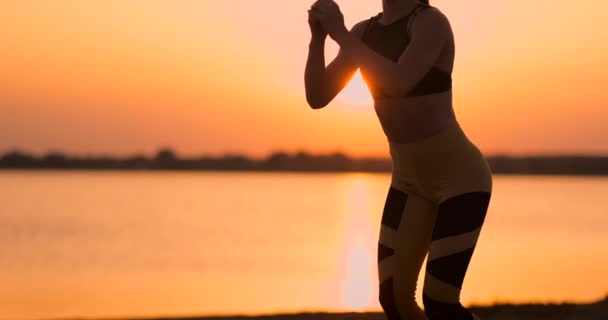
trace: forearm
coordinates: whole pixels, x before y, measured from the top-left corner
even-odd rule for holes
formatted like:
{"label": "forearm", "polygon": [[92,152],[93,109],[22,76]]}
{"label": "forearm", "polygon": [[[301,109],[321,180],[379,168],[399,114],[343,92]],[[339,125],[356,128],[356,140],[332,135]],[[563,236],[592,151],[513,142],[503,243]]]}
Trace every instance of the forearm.
{"label": "forearm", "polygon": [[324,53],[325,43],[325,39],[318,39],[312,38],[309,46],[309,50],[305,73],[305,83],[307,100],[312,107],[321,107],[324,99],[325,81],[325,76],[326,70]]}
{"label": "forearm", "polygon": [[356,63],[362,70],[365,70],[366,75],[371,82],[387,91],[387,94],[398,96],[404,95],[416,85],[411,77],[408,77],[408,72],[400,65],[375,52],[354,35],[345,30],[335,35],[335,40],[340,46]]}

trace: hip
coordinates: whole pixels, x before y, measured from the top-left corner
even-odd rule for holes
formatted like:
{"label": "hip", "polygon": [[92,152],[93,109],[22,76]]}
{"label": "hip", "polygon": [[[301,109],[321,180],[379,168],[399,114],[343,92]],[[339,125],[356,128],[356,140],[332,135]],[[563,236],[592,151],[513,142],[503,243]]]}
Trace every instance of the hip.
{"label": "hip", "polygon": [[487,160],[480,151],[467,137],[458,124],[457,124],[429,137],[408,143],[397,143],[389,141],[390,152],[393,163],[392,185],[406,192],[415,192],[435,202],[440,202],[452,196],[463,193],[480,191],[491,192],[492,188],[492,176],[491,169]]}

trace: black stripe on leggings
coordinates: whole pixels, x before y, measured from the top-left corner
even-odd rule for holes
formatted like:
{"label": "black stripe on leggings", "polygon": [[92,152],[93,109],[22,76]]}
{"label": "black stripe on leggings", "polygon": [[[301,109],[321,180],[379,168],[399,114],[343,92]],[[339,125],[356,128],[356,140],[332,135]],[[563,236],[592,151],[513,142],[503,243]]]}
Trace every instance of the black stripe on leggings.
{"label": "black stripe on leggings", "polygon": [[490,193],[486,192],[473,192],[452,197],[442,202],[438,208],[438,212],[437,221],[433,231],[432,239],[436,240],[465,233],[470,232],[478,228],[483,224],[489,203],[490,199]]}
{"label": "black stripe on leggings", "polygon": [[459,303],[448,303],[435,300],[423,292],[422,298],[425,312],[429,320],[450,320],[454,319],[465,320],[472,320],[474,319],[471,312],[465,308]]}
{"label": "black stripe on leggings", "polygon": [[474,250],[474,247],[461,252],[429,261],[427,261],[427,271],[434,277],[457,288],[462,288],[463,281]]}
{"label": "black stripe on leggings", "polygon": [[378,246],[378,263],[385,259],[394,255],[395,253],[394,249],[391,248],[379,243]]}
{"label": "black stripe on leggings", "polygon": [[383,212],[381,222],[382,224],[395,230],[398,230],[401,221],[402,215],[406,205],[408,196],[407,194],[393,187],[390,187],[388,193]]}
{"label": "black stripe on leggings", "polygon": [[386,316],[387,320],[401,320],[399,312],[397,307],[396,298],[394,293],[393,278],[391,277],[384,281],[380,285],[379,300],[382,307]]}

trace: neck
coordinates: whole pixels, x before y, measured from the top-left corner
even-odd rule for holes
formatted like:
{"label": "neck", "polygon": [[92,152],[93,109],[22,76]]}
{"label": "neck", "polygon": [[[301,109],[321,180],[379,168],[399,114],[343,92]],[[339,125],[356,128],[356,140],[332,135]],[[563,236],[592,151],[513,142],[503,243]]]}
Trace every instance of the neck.
{"label": "neck", "polygon": [[410,12],[419,2],[418,0],[383,0],[383,9],[382,20],[385,22],[390,23],[397,20]]}

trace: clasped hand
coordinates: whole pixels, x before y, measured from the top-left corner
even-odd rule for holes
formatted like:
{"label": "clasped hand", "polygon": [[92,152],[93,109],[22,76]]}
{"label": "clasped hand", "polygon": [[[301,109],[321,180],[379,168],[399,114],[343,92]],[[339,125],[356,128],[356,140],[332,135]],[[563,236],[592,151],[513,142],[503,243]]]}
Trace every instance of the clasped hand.
{"label": "clasped hand", "polygon": [[[332,0],[317,0],[308,11],[309,15],[309,22],[313,35],[320,35],[324,36],[328,33],[331,38],[335,40],[338,35],[343,32],[348,32],[345,26],[343,15],[337,3]],[[319,27],[323,27],[321,31]]]}

